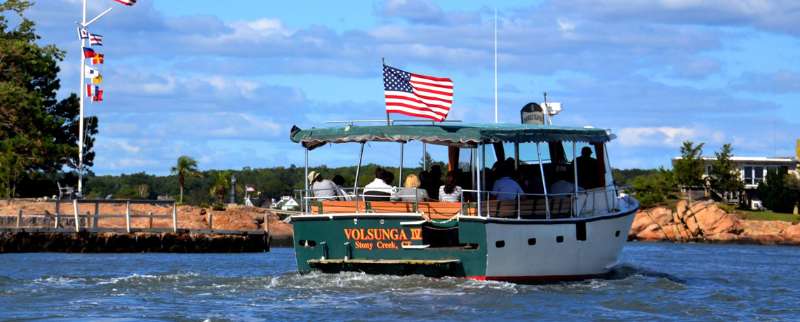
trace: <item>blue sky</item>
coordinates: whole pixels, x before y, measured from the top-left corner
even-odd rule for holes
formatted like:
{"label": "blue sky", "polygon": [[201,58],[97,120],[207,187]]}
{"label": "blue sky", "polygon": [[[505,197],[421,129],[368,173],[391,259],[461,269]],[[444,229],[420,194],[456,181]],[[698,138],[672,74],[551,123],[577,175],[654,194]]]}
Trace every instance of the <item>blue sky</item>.
{"label": "blue sky", "polygon": [[[302,149],[287,139],[292,124],[305,128],[325,125],[325,121],[349,119],[379,119],[384,117],[380,60],[413,72],[453,78],[456,96],[450,118],[471,122],[490,122],[493,118],[492,31],[494,8],[499,14],[500,120],[517,123],[519,110],[526,102],[538,102],[545,90],[551,99],[562,102],[565,111],[554,119],[557,124],[609,128],[619,136],[610,147],[613,166],[622,168],[667,166],[682,140],[706,142],[705,154],[711,154],[725,143],[732,143],[737,156],[793,155],[794,141],[800,137],[800,66],[800,3],[794,1],[604,0],[528,1],[414,1],[410,0],[309,2],[272,1],[140,0],[134,7],[123,7],[110,0],[89,0],[90,17],[111,6],[113,11],[89,28],[91,32],[103,35],[105,102],[87,106],[87,114],[100,116],[100,127],[94,171],[99,174],[145,172],[165,175],[180,154],[197,158],[202,169],[261,167],[304,163]],[[42,44],[55,44],[68,52],[61,65],[62,96],[78,90],[79,48],[73,23],[80,19],[80,0],[39,0],[27,15],[38,24]],[[310,162],[332,166],[355,164],[357,156],[354,145],[314,150]],[[369,163],[398,164],[399,147],[373,143],[367,149]],[[420,156],[419,145],[410,145],[406,151],[405,164],[416,164]],[[444,150],[432,150],[435,158],[444,159]]]}

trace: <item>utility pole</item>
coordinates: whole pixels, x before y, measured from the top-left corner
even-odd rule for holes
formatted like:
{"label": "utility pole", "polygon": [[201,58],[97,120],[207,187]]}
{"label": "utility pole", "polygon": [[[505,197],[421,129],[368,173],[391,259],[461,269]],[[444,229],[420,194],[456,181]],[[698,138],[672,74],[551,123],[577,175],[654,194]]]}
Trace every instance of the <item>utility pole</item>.
{"label": "utility pole", "polygon": [[[86,47],[86,38],[80,36],[80,47],[79,51],[80,59],[80,87],[78,91],[80,99],[79,100],[79,131],[78,136],[79,140],[78,149],[79,156],[78,161],[78,175],[79,175],[77,187],[79,197],[83,197],[83,170],[84,144],[84,118],[85,84],[85,56],[82,49]],[[87,22],[86,18],[87,0],[82,0],[82,17],[80,25],[81,30],[83,30],[113,9],[114,8],[109,8]]]}

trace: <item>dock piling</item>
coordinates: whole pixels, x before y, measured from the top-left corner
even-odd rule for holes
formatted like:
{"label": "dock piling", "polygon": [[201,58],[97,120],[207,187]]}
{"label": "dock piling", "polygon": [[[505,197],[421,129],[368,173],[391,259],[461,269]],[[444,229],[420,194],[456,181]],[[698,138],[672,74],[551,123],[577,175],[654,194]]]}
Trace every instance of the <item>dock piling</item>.
{"label": "dock piling", "polygon": [[127,233],[130,233],[131,231],[131,227],[130,208],[130,201],[126,201],[126,211],[125,215],[126,223],[126,229]]}
{"label": "dock piling", "polygon": [[21,226],[22,222],[23,210],[21,209],[19,209],[17,218],[16,223],[16,227],[18,230]]}
{"label": "dock piling", "polygon": [[175,202],[173,202],[172,212],[173,226],[173,232],[177,232],[177,206]]}
{"label": "dock piling", "polygon": [[95,202],[94,217],[93,216],[92,228],[96,228],[98,227],[99,219],[99,202]]}
{"label": "dock piling", "polygon": [[78,203],[77,199],[73,199],[73,210],[74,216],[75,230],[76,232],[80,232],[80,223],[78,211]]}
{"label": "dock piling", "polygon": [[60,224],[60,199],[56,199],[55,204],[55,220],[54,227],[52,227],[56,229],[59,228]]}

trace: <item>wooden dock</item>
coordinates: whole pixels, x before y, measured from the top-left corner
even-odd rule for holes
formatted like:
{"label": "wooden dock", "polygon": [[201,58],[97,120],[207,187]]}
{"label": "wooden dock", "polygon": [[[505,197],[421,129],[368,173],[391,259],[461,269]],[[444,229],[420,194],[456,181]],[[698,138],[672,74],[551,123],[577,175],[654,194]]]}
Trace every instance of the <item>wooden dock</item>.
{"label": "wooden dock", "polygon": [[[203,219],[207,227],[182,227],[177,212],[177,206],[174,200],[108,200],[82,199],[84,200],[53,201],[53,212],[37,213],[26,213],[21,207],[15,215],[0,215],[0,252],[36,251],[118,252],[123,251],[138,252],[145,251],[168,252],[216,252],[269,251],[270,238],[268,213],[263,212],[263,229],[240,230],[222,229],[215,229],[214,224],[213,213],[208,213]],[[159,213],[151,211],[143,213],[133,211],[131,207],[138,204],[156,206],[164,212]],[[105,213],[101,211],[101,205],[114,205],[106,208],[120,208],[124,204],[124,213]],[[116,225],[104,224],[115,220]],[[87,207],[92,211],[80,212]],[[69,212],[64,211],[64,207],[69,208]],[[114,247],[106,247],[110,242]],[[34,241],[42,243],[40,247]],[[123,219],[125,224],[118,224]]]}

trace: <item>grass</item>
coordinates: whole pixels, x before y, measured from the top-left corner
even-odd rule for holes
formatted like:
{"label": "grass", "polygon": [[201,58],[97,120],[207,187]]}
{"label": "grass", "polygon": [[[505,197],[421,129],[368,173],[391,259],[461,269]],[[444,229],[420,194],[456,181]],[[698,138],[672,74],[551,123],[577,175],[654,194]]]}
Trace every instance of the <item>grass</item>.
{"label": "grass", "polygon": [[791,214],[783,213],[776,213],[772,211],[768,210],[762,211],[755,211],[738,209],[734,213],[741,219],[754,220],[783,221],[795,223],[800,222],[800,216]]}

